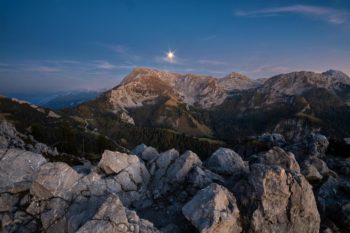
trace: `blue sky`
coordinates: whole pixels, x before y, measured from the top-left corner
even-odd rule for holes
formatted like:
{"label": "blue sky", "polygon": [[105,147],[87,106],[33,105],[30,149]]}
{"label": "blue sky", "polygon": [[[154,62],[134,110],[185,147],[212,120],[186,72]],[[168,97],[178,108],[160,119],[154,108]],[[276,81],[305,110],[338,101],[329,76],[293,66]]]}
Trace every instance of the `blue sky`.
{"label": "blue sky", "polygon": [[[233,71],[242,73],[254,78],[268,77],[281,73],[300,70],[308,70],[320,72],[330,69],[339,69],[350,75],[350,0],[311,0],[307,1],[283,0],[241,0],[229,1],[183,0],[163,1],[149,0],[121,0],[117,1],[107,0],[0,0],[0,93],[33,93],[66,90],[111,88],[136,66],[144,66],[184,73],[210,74],[220,78]],[[168,50],[174,51],[176,57],[171,63],[165,56]]]}

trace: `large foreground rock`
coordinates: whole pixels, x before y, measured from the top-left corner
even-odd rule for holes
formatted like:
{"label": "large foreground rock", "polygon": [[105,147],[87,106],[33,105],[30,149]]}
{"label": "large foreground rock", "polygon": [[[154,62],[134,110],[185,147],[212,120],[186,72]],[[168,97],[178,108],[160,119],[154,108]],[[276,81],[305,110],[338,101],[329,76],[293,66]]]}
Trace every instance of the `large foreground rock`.
{"label": "large foreground rock", "polygon": [[0,192],[12,192],[14,193],[23,191],[29,189],[32,183],[33,177],[36,172],[42,165],[46,163],[46,159],[41,155],[26,151],[15,149],[7,149],[9,150],[0,149]]}
{"label": "large foreground rock", "polygon": [[153,225],[153,224],[144,219],[140,219],[136,213],[125,208],[120,200],[116,195],[111,195],[101,206],[91,220],[84,224],[76,233],[110,233],[119,232],[142,233],[155,233],[159,232]]}
{"label": "large foreground rock", "polygon": [[244,227],[251,232],[282,232],[297,233],[301,232],[310,233],[318,233],[320,226],[320,219],[311,185],[306,180],[303,176],[288,172],[280,166],[269,166],[261,164],[252,164],[251,171],[246,179],[236,184],[232,190],[238,199],[241,207],[245,212],[244,221]]}
{"label": "large foreground rock", "polygon": [[105,173],[109,175],[112,174],[116,174],[118,173],[129,166],[134,163],[136,163],[139,161],[137,157],[137,156],[125,154],[126,153],[115,152],[107,150],[105,150],[100,161],[98,165]]}
{"label": "large foreground rock", "polygon": [[150,178],[150,174],[145,166],[138,156],[134,155],[129,155],[124,153],[116,152],[105,150],[100,161],[98,165],[107,175],[113,175],[113,179],[119,184],[121,185],[122,190],[127,192],[132,191],[137,191],[147,186]]}
{"label": "large foreground rock", "polygon": [[240,214],[237,206],[235,197],[225,187],[215,184],[211,184],[211,185],[201,190],[194,196],[192,200],[185,205],[182,209],[182,211],[185,216],[200,232],[205,233],[214,233],[218,232],[223,233],[237,233],[242,231],[240,224]]}
{"label": "large foreground rock", "polygon": [[72,196],[71,190],[74,185],[76,185],[81,176],[72,168],[68,165],[64,163],[60,162],[54,163],[47,163],[40,168],[36,175],[31,188],[31,194],[35,196],[38,199],[43,200],[48,199],[54,197],[58,197],[66,200],[70,200]]}

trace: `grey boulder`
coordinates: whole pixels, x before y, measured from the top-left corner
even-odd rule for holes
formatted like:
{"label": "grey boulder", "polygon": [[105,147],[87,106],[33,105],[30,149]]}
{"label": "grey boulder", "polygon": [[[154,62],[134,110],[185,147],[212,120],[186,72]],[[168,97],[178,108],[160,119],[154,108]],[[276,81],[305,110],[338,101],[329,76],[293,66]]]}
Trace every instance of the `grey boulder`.
{"label": "grey boulder", "polygon": [[205,164],[208,169],[216,173],[223,175],[233,175],[238,174],[246,170],[247,168],[246,164],[244,162],[240,156],[234,151],[230,149],[226,148],[220,148],[214,152],[209,158],[206,162]]}
{"label": "grey boulder", "polygon": [[34,179],[31,188],[31,194],[39,200],[49,199],[53,197],[58,197],[69,201],[72,197],[72,187],[77,184],[81,176],[72,168],[66,164],[61,162],[56,162],[54,163],[46,163],[45,165],[41,166]]}
{"label": "grey boulder", "polygon": [[253,163],[259,163],[267,165],[278,165],[285,169],[299,173],[300,173],[300,168],[298,163],[295,158],[294,154],[290,152],[286,152],[286,151],[279,147],[273,147],[273,148],[267,151],[268,152],[263,152],[253,156],[252,157],[251,159]]}
{"label": "grey boulder", "polygon": [[101,206],[91,220],[85,223],[76,233],[108,233],[119,232],[150,233],[154,233],[159,232],[152,224],[146,220],[140,219],[136,213],[125,208],[119,198],[115,195],[111,195]]}
{"label": "grey boulder", "polygon": [[193,167],[202,165],[201,161],[197,155],[191,151],[186,151],[184,154],[177,158],[174,162],[169,168],[166,175],[168,180],[171,182],[182,182]]}
{"label": "grey boulder", "polygon": [[252,164],[249,176],[237,183],[232,189],[240,203],[241,203],[240,210],[245,212],[245,228],[255,233],[282,232],[297,233],[301,232],[310,233],[318,233],[320,226],[320,218],[313,192],[312,187],[302,175],[289,172],[279,166],[269,166],[262,164]]}
{"label": "grey boulder", "polygon": [[41,155],[26,151],[15,149],[7,149],[9,150],[0,149],[0,192],[12,192],[14,193],[23,191],[29,189],[31,185],[34,175],[41,166],[47,162],[45,158]]}
{"label": "grey boulder", "polygon": [[224,187],[214,183],[210,185],[204,189],[200,190],[182,209],[184,216],[197,228],[199,232],[204,233],[214,233],[218,232],[223,233],[237,233],[242,231],[240,220],[240,215],[239,210],[237,206],[235,197]]}

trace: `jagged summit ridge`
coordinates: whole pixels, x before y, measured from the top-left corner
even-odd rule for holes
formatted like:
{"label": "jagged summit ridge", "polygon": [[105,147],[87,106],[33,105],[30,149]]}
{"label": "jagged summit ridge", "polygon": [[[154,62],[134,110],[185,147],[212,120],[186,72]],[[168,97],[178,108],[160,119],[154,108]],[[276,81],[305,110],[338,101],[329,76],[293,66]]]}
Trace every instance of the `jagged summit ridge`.
{"label": "jagged summit ridge", "polygon": [[220,79],[211,76],[190,74],[179,74],[171,72],[141,67],[143,68],[136,68],[128,75],[124,78],[120,85],[115,87],[108,93],[110,102],[113,106],[123,108],[143,106],[145,102],[154,100],[161,96],[167,96],[185,104],[197,106],[204,108],[208,108],[219,105],[225,100],[228,91],[237,90],[242,90],[257,87],[258,83],[241,74],[236,73],[232,73],[224,78]]}
{"label": "jagged summit ridge", "polygon": [[248,77],[239,73],[233,72],[218,81],[220,82],[220,83],[226,91],[241,90],[243,90],[257,87],[259,86],[259,82],[256,81],[251,79]]}
{"label": "jagged summit ridge", "polygon": [[190,105],[197,105],[206,108],[214,106],[222,103],[226,96],[225,91],[216,79],[210,76],[204,76],[188,74],[184,75],[147,68],[136,68],[122,81],[120,85],[112,89],[108,94],[110,103],[115,107],[120,107],[124,108],[142,106],[148,101],[153,101],[160,97],[164,96],[175,99],[177,101]]}
{"label": "jagged summit ridge", "polygon": [[151,102],[160,97],[165,96],[174,99],[178,102],[203,108],[210,108],[220,105],[228,97],[230,92],[235,91],[239,91],[256,88],[258,92],[267,94],[273,97],[279,95],[299,95],[313,88],[324,88],[332,92],[339,90],[342,84],[350,85],[350,78],[344,73],[340,71],[331,70],[321,73],[317,73],[309,71],[300,71],[277,75],[268,79],[263,82],[253,80],[246,76],[235,72],[233,72],[221,79],[210,76],[189,74],[181,74],[149,68],[142,68],[136,68],[127,76],[123,80],[120,85],[112,89],[109,93],[109,99],[113,106],[124,108],[142,106],[148,101]]}
{"label": "jagged summit ridge", "polygon": [[293,72],[285,74],[281,74],[273,77],[265,81],[259,91],[263,93],[268,93],[271,95],[281,94],[290,95],[299,95],[313,88],[323,88],[333,92],[338,90],[340,85],[343,84],[350,85],[350,78],[345,74],[341,72],[337,71],[330,70],[323,73],[317,73],[309,71],[305,71]]}

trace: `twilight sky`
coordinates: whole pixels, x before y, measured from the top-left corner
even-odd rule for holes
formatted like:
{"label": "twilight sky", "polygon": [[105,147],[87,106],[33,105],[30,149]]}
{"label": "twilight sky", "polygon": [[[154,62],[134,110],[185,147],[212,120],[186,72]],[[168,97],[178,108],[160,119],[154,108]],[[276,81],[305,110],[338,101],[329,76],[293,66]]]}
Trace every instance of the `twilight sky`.
{"label": "twilight sky", "polygon": [[[245,74],[253,78],[268,77],[281,73],[300,70],[308,70],[320,72],[330,69],[339,69],[350,75],[350,0],[312,0],[306,1],[288,0],[219,0],[215,1],[199,0],[69,0],[0,0],[0,94],[19,93],[33,93],[65,90],[110,88],[118,84],[121,79],[135,67],[144,66],[184,73],[208,74],[221,77],[233,71]],[[175,52],[175,59],[171,62],[166,59],[166,53],[170,50]]]}

